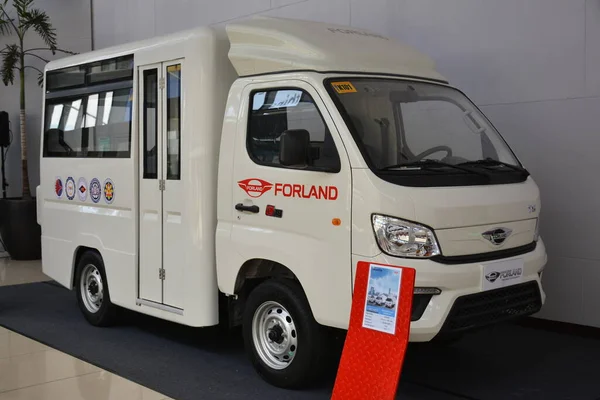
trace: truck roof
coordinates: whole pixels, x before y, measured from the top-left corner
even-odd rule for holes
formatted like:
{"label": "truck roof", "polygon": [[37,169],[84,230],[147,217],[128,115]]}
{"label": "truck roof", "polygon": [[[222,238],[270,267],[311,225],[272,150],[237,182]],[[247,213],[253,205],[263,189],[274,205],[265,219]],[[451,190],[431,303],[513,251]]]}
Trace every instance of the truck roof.
{"label": "truck roof", "polygon": [[135,41],[75,55],[66,57],[52,61],[45,66],[45,70],[54,70],[74,66],[136,53],[144,51],[160,50],[162,48],[170,46],[177,43],[193,40],[211,39],[217,37],[227,40],[224,28],[201,27],[183,31],[167,35],[159,36],[139,41]]}
{"label": "truck roof", "polygon": [[239,22],[231,23],[226,27],[231,45],[229,56],[238,74],[242,76],[273,73],[288,71],[309,70],[323,72],[352,72],[389,74],[423,78],[447,82],[435,69],[435,65],[432,59],[410,47],[387,37],[361,29],[345,26],[317,22],[260,16]]}
{"label": "truck roof", "polygon": [[259,16],[238,22],[230,23],[224,27],[202,27],[176,33],[71,56],[50,62],[46,65],[45,70],[53,70],[144,51],[158,50],[162,47],[189,40],[229,40],[229,46],[212,48],[216,51],[229,47],[229,58],[239,76],[245,76],[305,70],[323,72],[363,73],[406,76],[446,82],[445,78],[436,71],[433,60],[414,49],[397,41],[369,31],[352,27],[307,21]]}

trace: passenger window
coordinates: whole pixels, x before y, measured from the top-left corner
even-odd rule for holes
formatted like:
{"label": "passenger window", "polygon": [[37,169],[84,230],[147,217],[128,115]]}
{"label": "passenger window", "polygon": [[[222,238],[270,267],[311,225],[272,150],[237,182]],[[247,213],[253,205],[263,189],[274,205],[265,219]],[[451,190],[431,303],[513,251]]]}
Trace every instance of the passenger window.
{"label": "passenger window", "polygon": [[251,96],[251,106],[248,129],[247,145],[250,156],[258,164],[283,167],[279,161],[280,138],[283,133],[288,130],[302,129],[308,131],[310,135],[311,153],[309,159],[309,169],[318,171],[339,172],[341,166],[339,156],[332,137],[312,97],[305,91],[298,89],[276,89],[267,91],[256,91]]}
{"label": "passenger window", "polygon": [[181,160],[180,161],[181,137],[181,64],[173,65],[167,67],[167,80],[166,84],[167,88],[167,179],[172,180],[179,180],[180,176]]}
{"label": "passenger window", "polygon": [[102,158],[118,158],[130,156],[132,97],[132,89],[126,88],[102,92],[87,94],[66,100],[58,99],[48,103],[46,110],[45,132],[44,139],[44,157],[79,157]]}
{"label": "passenger window", "polygon": [[143,131],[144,138],[143,171],[143,179],[157,179],[158,163],[158,151],[157,147],[158,141],[158,113],[157,109],[158,89],[158,69],[144,70],[143,77],[144,82],[143,117],[144,124]]}

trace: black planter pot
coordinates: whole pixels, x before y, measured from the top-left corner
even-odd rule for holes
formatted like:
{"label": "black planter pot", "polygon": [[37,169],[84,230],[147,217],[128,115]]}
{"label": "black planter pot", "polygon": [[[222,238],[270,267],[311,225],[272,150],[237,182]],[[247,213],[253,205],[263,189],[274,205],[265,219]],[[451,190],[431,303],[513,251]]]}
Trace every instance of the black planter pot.
{"label": "black planter pot", "polygon": [[41,259],[41,228],[37,221],[36,199],[15,199],[0,199],[0,234],[6,248],[5,249],[14,260],[36,260]]}

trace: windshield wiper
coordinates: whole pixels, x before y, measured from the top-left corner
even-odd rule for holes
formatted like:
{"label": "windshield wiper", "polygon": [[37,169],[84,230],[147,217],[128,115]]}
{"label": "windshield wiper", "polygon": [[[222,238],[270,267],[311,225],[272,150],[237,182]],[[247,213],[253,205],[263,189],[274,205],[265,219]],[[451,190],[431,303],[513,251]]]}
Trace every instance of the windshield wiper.
{"label": "windshield wiper", "polygon": [[478,166],[476,165],[485,166],[503,166],[512,170],[520,172],[528,172],[524,168],[490,158],[483,159],[474,161],[470,161],[458,164],[460,166]]}
{"label": "windshield wiper", "polygon": [[445,168],[443,167],[451,168],[459,170],[473,174],[476,174],[488,178],[491,176],[481,171],[477,171],[469,168],[447,163],[441,161],[429,159],[422,160],[398,164],[385,167],[380,170],[383,171],[387,171],[395,169],[406,168],[410,168],[412,167],[424,169]]}

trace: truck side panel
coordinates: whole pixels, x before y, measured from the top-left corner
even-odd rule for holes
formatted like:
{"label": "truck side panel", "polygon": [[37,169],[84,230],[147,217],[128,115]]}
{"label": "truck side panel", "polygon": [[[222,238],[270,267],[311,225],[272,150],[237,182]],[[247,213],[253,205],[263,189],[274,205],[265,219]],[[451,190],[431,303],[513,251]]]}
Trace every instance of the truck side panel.
{"label": "truck side panel", "polygon": [[[45,158],[42,163],[40,191],[42,214],[42,253],[44,273],[70,289],[73,282],[76,250],[81,246],[97,250],[103,258],[113,301],[117,304],[128,304],[135,293],[135,218],[133,210],[133,171],[132,160],[115,159],[108,163],[101,159],[76,162],[59,159]],[[103,193],[99,203],[95,204],[87,197],[86,202],[81,201],[78,194],[77,183],[87,181],[85,191],[94,178],[103,184],[109,180],[114,184],[113,200],[109,205]],[[71,179],[75,184],[75,195],[71,201],[64,188],[60,199],[55,192],[58,179],[65,185],[70,185]]]}
{"label": "truck side panel", "polygon": [[[112,302],[120,306],[168,320],[192,326],[208,326],[218,323],[218,294],[216,274],[215,246],[217,174],[218,150],[228,90],[236,75],[227,57],[229,45],[226,38],[211,29],[200,29],[159,39],[125,46],[134,57],[134,86],[129,101],[131,105],[131,154],[122,158],[66,157],[44,157],[44,149],[41,155],[41,184],[38,190],[39,221],[42,225],[43,271],[66,287],[72,288],[76,252],[83,247],[97,250],[103,258]],[[170,255],[175,251],[180,274],[179,287],[169,287],[177,292],[183,311],[178,313],[144,304],[139,299],[139,248],[138,237],[139,199],[138,189],[140,150],[137,67],[153,63],[173,64],[173,60],[181,60],[184,68],[181,92],[181,190],[175,201],[182,206],[181,223],[183,234],[168,239],[177,246],[169,247]],[[61,60],[58,69],[123,55],[123,48],[114,50],[103,50],[87,55],[78,55],[73,58],[74,64]],[[88,192],[94,179],[100,182],[102,193],[98,201],[92,201],[90,195],[79,197],[79,181],[83,182]],[[73,132],[71,127],[65,129],[65,138]],[[65,99],[65,108],[73,105]],[[107,181],[111,192],[107,199]],[[160,280],[158,268],[155,275]],[[68,119],[68,112],[61,121]]]}
{"label": "truck side panel", "polygon": [[[231,118],[226,118],[224,126],[222,154],[229,154],[221,160],[219,187],[232,187],[231,191],[224,188],[219,192],[219,220],[217,232],[217,251],[219,288],[227,294],[235,293],[235,284],[241,267],[249,260],[266,260],[278,263],[292,272],[303,287],[315,318],[320,324],[341,328],[347,327],[351,303],[351,203],[352,193],[350,164],[340,136],[316,89],[301,76],[291,78],[287,75],[246,80],[246,85],[236,84],[232,89],[227,110]],[[320,149],[320,161],[333,164],[316,169],[287,168],[277,164],[277,150],[267,150],[276,164],[261,164],[249,154],[249,143],[259,141],[277,143],[276,137],[286,130],[305,129],[311,136],[311,145]],[[243,213],[235,210],[238,203],[257,206],[259,213]],[[292,101],[282,108],[276,100],[293,92],[298,102]],[[274,217],[267,212],[270,207],[279,210],[279,217]],[[262,105],[250,104],[255,95],[258,103],[267,98]],[[339,159],[337,168],[334,161],[336,152]],[[251,111],[255,122],[248,123]]]}

